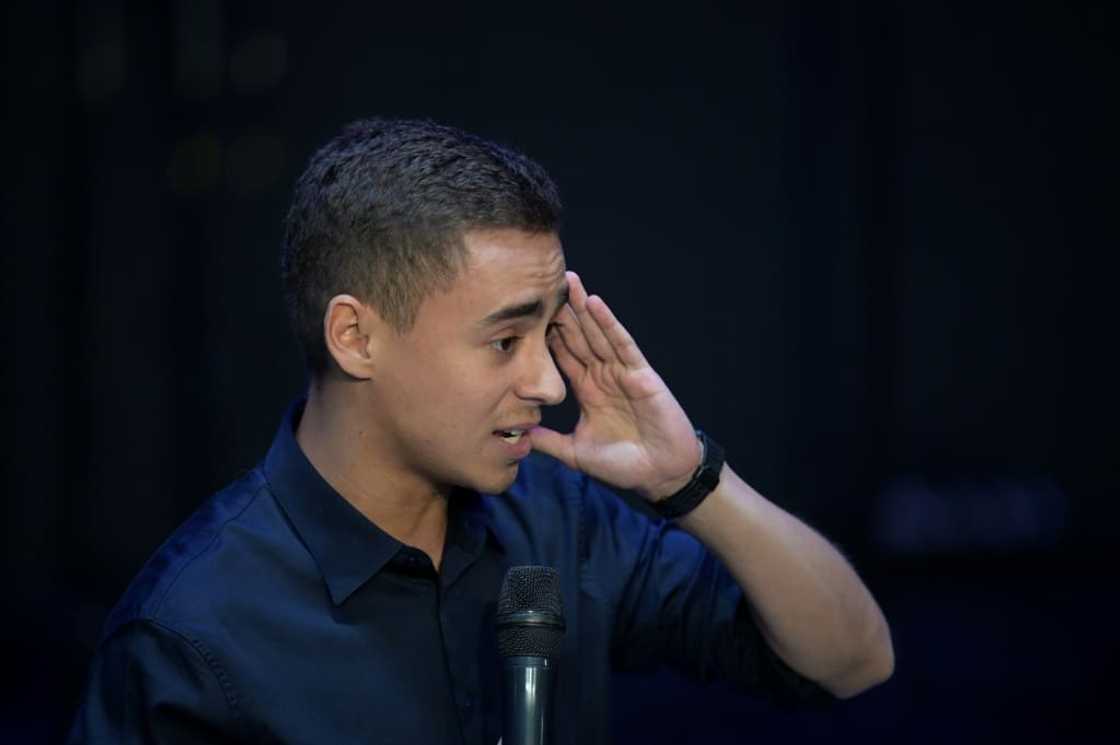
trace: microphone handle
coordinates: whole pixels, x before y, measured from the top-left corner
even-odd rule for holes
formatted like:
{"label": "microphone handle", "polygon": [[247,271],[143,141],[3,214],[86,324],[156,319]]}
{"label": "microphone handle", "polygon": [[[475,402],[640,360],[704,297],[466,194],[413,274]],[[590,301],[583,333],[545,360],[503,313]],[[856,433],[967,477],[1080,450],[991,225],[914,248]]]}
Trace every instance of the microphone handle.
{"label": "microphone handle", "polygon": [[555,664],[548,657],[532,656],[512,656],[504,658],[503,689],[504,715],[502,745],[548,745],[547,729],[552,713],[552,697],[556,672]]}

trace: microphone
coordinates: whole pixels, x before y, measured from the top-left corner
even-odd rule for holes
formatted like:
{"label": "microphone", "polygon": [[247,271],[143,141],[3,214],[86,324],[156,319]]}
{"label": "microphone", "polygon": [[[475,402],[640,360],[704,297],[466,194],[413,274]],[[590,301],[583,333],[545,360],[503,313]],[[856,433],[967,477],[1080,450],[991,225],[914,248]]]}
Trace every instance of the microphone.
{"label": "microphone", "polygon": [[546,745],[556,673],[556,658],[565,630],[563,607],[558,573],[554,568],[541,566],[516,566],[508,570],[503,581],[497,604],[496,617],[498,650],[503,660],[503,730],[502,745]]}

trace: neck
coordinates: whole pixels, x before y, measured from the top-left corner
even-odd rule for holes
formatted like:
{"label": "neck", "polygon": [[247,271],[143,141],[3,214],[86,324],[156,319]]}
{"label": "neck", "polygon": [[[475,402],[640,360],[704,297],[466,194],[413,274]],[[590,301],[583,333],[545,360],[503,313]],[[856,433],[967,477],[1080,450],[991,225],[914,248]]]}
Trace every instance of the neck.
{"label": "neck", "polygon": [[326,384],[313,382],[309,388],[307,402],[296,432],[296,440],[309,461],[332,488],[379,528],[399,541],[424,551],[439,570],[447,524],[448,489],[438,488],[399,464],[369,418],[370,402],[363,399],[360,386],[346,382]]}

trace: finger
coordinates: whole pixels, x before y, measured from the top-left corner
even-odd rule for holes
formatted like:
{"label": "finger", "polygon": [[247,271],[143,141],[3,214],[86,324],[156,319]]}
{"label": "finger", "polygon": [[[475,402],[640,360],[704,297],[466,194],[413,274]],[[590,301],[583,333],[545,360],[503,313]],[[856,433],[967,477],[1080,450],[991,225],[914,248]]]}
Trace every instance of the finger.
{"label": "finger", "polygon": [[549,336],[549,347],[555,359],[564,375],[575,384],[581,379],[586,369],[586,364],[573,353],[563,337],[558,333]]}
{"label": "finger", "polygon": [[573,439],[571,435],[565,435],[545,427],[538,426],[529,431],[531,444],[534,449],[556,458],[572,469],[577,469],[575,461]]}
{"label": "finger", "polygon": [[569,302],[575,312],[588,343],[596,357],[604,361],[610,361],[616,359],[614,351],[596,320],[592,317],[586,305],[588,296],[579,276],[574,272],[568,271],[567,275],[569,280],[570,296]]}
{"label": "finger", "polygon": [[590,313],[595,319],[617,356],[627,367],[636,368],[647,366],[647,362],[633,338],[627,330],[616,317],[602,298],[596,295],[589,298],[586,303]]}
{"label": "finger", "polygon": [[571,353],[584,365],[588,365],[596,358],[590,347],[585,334],[579,321],[570,305],[565,304],[558,317],[557,326],[559,334]]}

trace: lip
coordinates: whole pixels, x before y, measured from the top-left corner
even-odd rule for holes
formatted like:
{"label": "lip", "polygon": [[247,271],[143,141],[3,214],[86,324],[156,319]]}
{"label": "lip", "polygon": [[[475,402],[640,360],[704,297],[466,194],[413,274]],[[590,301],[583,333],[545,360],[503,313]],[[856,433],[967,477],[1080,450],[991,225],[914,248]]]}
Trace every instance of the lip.
{"label": "lip", "polygon": [[495,436],[500,445],[511,459],[521,459],[527,456],[531,452],[532,448],[531,438],[527,435],[523,435],[521,439],[516,443],[510,443],[506,442],[496,435]]}
{"label": "lip", "polygon": [[501,431],[522,430],[527,432],[540,424],[538,420],[512,424],[507,426],[503,426],[495,429],[494,432]]}
{"label": "lip", "polygon": [[525,430],[520,439],[515,443],[511,443],[507,442],[495,432],[492,435],[505,452],[507,457],[513,460],[518,460],[527,456],[532,451],[532,445],[531,436],[529,430],[536,426],[536,423],[523,423],[500,428],[502,430]]}

